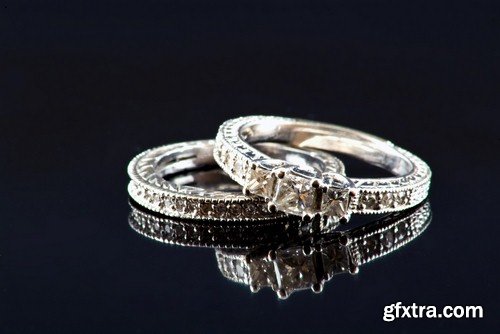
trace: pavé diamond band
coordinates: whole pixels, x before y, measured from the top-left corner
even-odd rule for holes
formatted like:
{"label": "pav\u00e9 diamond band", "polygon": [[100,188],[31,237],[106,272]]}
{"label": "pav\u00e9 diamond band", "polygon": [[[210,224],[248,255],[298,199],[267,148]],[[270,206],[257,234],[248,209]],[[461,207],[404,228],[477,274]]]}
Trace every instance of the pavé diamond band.
{"label": "pav\u00e9 diamond band", "polygon": [[[431,172],[427,164],[418,157],[388,141],[360,131],[334,125],[309,121],[269,116],[250,116],[229,120],[222,124],[217,135],[214,150],[214,159],[231,178],[244,187],[244,192],[269,199],[270,211],[276,210],[305,217],[320,215],[335,221],[344,221],[349,219],[351,213],[382,213],[403,210],[414,206],[427,197],[430,184]],[[395,177],[379,178],[349,178],[338,173],[324,172],[309,169],[277,159],[273,159],[260,150],[254,144],[269,141],[284,143],[295,147],[344,153],[390,171]]]}
{"label": "pav\u00e9 diamond band", "polygon": [[[212,168],[219,168],[213,158],[213,148],[214,142],[210,140],[199,141],[186,142],[163,146],[146,151],[138,155],[129,163],[128,172],[131,179],[128,188],[129,196],[139,204],[150,210],[174,217],[194,219],[225,220],[231,221],[275,219],[286,215],[279,212],[270,212],[265,199],[257,196],[246,196],[241,193],[241,186],[232,182],[222,182],[205,186],[192,184],[203,180],[202,176],[197,179],[183,174],[194,170]],[[259,149],[274,157],[313,167],[324,172],[331,172],[344,173],[344,167],[341,161],[330,155],[322,152],[306,151],[274,143],[260,143]]]}

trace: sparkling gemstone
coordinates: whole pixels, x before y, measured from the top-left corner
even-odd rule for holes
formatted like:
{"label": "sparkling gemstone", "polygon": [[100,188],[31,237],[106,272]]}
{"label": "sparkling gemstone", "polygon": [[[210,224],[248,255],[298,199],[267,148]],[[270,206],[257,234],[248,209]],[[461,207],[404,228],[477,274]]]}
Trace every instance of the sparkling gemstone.
{"label": "sparkling gemstone", "polygon": [[257,167],[258,168],[251,169],[249,173],[249,181],[246,188],[250,193],[265,197],[271,197],[274,189],[275,179],[270,172],[261,169]]}
{"label": "sparkling gemstone", "polygon": [[383,234],[382,243],[383,246],[388,249],[392,247],[394,243],[394,234],[390,229]]}
{"label": "sparkling gemstone", "polygon": [[190,200],[186,200],[185,205],[185,212],[188,213],[193,213],[195,210],[195,206],[194,202]]}
{"label": "sparkling gemstone", "polygon": [[402,191],[394,195],[395,199],[395,203],[398,205],[405,205],[407,204],[409,199],[406,193],[407,192]]}
{"label": "sparkling gemstone", "polygon": [[207,202],[200,204],[200,211],[203,215],[207,215],[212,211],[212,207],[211,203]]}
{"label": "sparkling gemstone", "polygon": [[257,212],[257,206],[253,203],[246,203],[243,208],[244,211],[246,215],[250,215],[258,213]]}
{"label": "sparkling gemstone", "polygon": [[314,263],[313,258],[314,255],[304,255],[301,247],[290,247],[277,252],[276,262],[279,273],[277,276],[279,280],[278,284],[280,289],[284,290],[286,296],[296,290],[307,289],[314,283],[318,283],[318,277],[320,281],[323,276],[320,272],[318,276],[316,272],[317,269]]}
{"label": "sparkling gemstone", "polygon": [[327,216],[332,217],[334,221],[339,219],[346,215],[349,203],[349,189],[342,190],[342,189],[327,188],[322,201],[322,213]]}
{"label": "sparkling gemstone", "polygon": [[256,204],[257,212],[258,214],[262,214],[266,215],[270,213],[268,207],[267,203],[262,203],[257,205]]}
{"label": "sparkling gemstone", "polygon": [[238,203],[234,203],[230,205],[230,211],[232,216],[236,217],[242,214],[242,208],[240,204]]}
{"label": "sparkling gemstone", "polygon": [[165,196],[164,198],[163,196],[163,206],[168,210],[172,209],[173,204],[172,199],[173,198]]}
{"label": "sparkling gemstone", "polygon": [[214,206],[214,211],[217,216],[222,216],[226,211],[226,204],[222,202],[218,203]]}
{"label": "sparkling gemstone", "polygon": [[367,254],[377,254],[380,250],[380,241],[372,237],[369,237],[363,241],[364,248]]}
{"label": "sparkling gemstone", "polygon": [[403,226],[398,226],[394,228],[395,241],[401,241],[411,234],[410,230],[405,229]]}
{"label": "sparkling gemstone", "polygon": [[169,237],[173,232],[172,227],[172,225],[168,224],[166,224],[163,229],[162,234],[162,236],[164,239]]}
{"label": "sparkling gemstone", "polygon": [[175,198],[175,210],[181,213],[184,212],[185,206],[185,200],[181,198],[177,198],[176,200]]}
{"label": "sparkling gemstone", "polygon": [[276,192],[273,201],[277,208],[279,210],[300,215],[304,213],[313,213],[317,212],[319,208],[317,204],[318,196],[321,196],[319,189],[315,188],[311,185],[316,174],[300,168],[295,168],[287,172],[285,176],[277,181]]}
{"label": "sparkling gemstone", "polygon": [[164,196],[160,196],[159,201],[157,204],[157,205],[159,209],[163,209],[165,206],[165,198]]}
{"label": "sparkling gemstone", "polygon": [[362,202],[365,209],[373,210],[377,210],[380,209],[379,202],[378,204],[377,196],[374,194],[365,194],[362,199]]}
{"label": "sparkling gemstone", "polygon": [[301,215],[307,207],[309,212],[313,205],[315,196],[314,192],[312,190],[310,185],[304,184],[303,180],[298,180],[294,178],[287,178],[278,181],[276,192],[273,200],[278,210],[294,213]]}
{"label": "sparkling gemstone", "polygon": [[144,189],[144,194],[143,196],[144,200],[149,201],[150,197],[150,194],[148,189]]}
{"label": "sparkling gemstone", "polygon": [[350,180],[339,174],[330,173],[328,174],[325,172],[323,182],[326,188],[322,197],[321,208],[321,214],[328,216],[335,222],[348,215],[348,211],[350,199],[350,187],[352,184]]}
{"label": "sparkling gemstone", "polygon": [[393,207],[394,203],[394,198],[392,193],[383,193],[380,200],[380,205],[384,208],[389,208]]}
{"label": "sparkling gemstone", "polygon": [[246,164],[244,160],[237,157],[236,157],[232,168],[233,172],[239,177],[243,179],[246,173]]}
{"label": "sparkling gemstone", "polygon": [[160,230],[161,226],[159,222],[154,222],[152,225],[154,231],[157,232]]}
{"label": "sparkling gemstone", "polygon": [[348,250],[346,246],[342,246],[335,242],[323,248],[322,252],[324,268],[325,272],[330,276],[337,274],[342,273],[348,270],[349,266],[349,262],[351,261]]}
{"label": "sparkling gemstone", "polygon": [[239,279],[243,279],[246,277],[247,271],[245,267],[243,267],[243,265],[240,260],[235,260],[234,259],[233,264],[235,271],[236,274]]}
{"label": "sparkling gemstone", "polygon": [[234,160],[234,155],[228,151],[224,156],[223,164],[226,165],[231,165]]}
{"label": "sparkling gemstone", "polygon": [[250,260],[248,264],[250,276],[250,284],[257,289],[266,286],[277,287],[278,285],[276,279],[273,262],[268,260],[264,258],[256,258],[251,260]]}
{"label": "sparkling gemstone", "polygon": [[174,224],[172,225],[173,235],[177,238],[181,237],[185,238],[186,237],[185,232],[185,227],[179,224]]}
{"label": "sparkling gemstone", "polygon": [[154,205],[157,205],[159,201],[159,195],[155,193],[152,193],[149,198],[149,202]]}

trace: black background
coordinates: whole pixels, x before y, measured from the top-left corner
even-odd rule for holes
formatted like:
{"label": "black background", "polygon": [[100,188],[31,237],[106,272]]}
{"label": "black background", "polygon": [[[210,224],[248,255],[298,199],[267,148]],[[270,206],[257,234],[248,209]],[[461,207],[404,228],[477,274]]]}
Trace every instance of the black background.
{"label": "black background", "polygon": [[[499,171],[500,11],[495,2],[379,1],[187,1],[176,3],[165,1],[1,1],[0,5],[0,210],[0,332],[251,332],[415,332],[428,331],[479,332],[499,329],[498,202]],[[219,124],[227,118],[253,114],[270,114],[305,118],[345,125],[388,138],[424,158],[434,171],[431,197],[434,219],[426,233],[400,251],[361,268],[359,276],[341,275],[328,282],[322,295],[300,292],[281,302],[269,288],[253,295],[247,287],[225,280],[217,269],[213,250],[167,246],[141,237],[128,228],[127,181],[126,166],[130,158],[144,149],[166,143],[214,137]],[[485,318],[444,320],[403,319],[388,323],[382,322],[383,307],[398,301],[428,305],[483,305]]]}

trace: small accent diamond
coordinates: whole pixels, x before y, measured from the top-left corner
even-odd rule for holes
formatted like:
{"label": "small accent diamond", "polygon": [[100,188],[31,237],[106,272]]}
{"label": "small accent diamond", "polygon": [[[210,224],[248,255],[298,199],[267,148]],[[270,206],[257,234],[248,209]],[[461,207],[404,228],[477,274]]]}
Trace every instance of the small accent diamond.
{"label": "small accent diamond", "polygon": [[380,204],[383,208],[389,208],[393,207],[394,203],[394,198],[392,193],[385,193],[381,195]]}
{"label": "small accent diamond", "polygon": [[340,174],[326,173],[324,175],[323,183],[325,187],[321,205],[321,214],[331,217],[335,222],[346,216],[348,212],[350,198],[349,187],[353,184],[350,180]]}
{"label": "small accent diamond", "polygon": [[200,212],[205,215],[209,215],[209,214],[212,210],[212,204],[208,202],[205,202],[200,204]]}
{"label": "small accent diamond", "polygon": [[233,216],[237,216],[236,217],[241,215],[242,211],[241,205],[238,203],[234,203],[230,205],[230,211]]}
{"label": "small accent diamond", "polygon": [[218,203],[214,206],[214,213],[219,216],[221,216],[225,214],[226,212],[226,204],[222,202]]}

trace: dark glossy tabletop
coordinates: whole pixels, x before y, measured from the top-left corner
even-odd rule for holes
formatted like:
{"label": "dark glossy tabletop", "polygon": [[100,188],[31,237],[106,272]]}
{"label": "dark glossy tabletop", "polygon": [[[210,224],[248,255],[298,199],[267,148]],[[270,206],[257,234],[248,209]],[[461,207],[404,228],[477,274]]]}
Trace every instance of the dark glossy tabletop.
{"label": "dark glossy tabletop", "polygon": [[[7,1],[0,7],[0,151],[2,155],[0,167],[2,222],[0,226],[0,333],[106,332],[299,333],[365,332],[493,332],[499,328],[498,207],[499,117],[499,7],[491,2],[440,4],[433,2],[413,4],[388,1],[347,3],[270,2],[143,2],[57,1],[45,2]],[[410,150],[428,162],[433,172],[430,200],[433,220],[424,232],[401,249],[360,267],[358,275],[335,275],[318,295],[304,289],[281,301],[270,287],[253,294],[247,285],[235,283],[222,275],[213,249],[166,245],[142,236],[129,227],[126,165],[134,155],[148,148],[178,141],[213,138],[220,123],[229,118],[255,114],[271,114],[330,122],[370,132]],[[484,309],[484,319],[397,319],[391,323],[382,321],[384,306],[400,301],[407,305],[481,305]],[[347,163],[348,174],[366,173],[362,164]],[[351,223],[355,226],[367,221],[357,217]]]}

